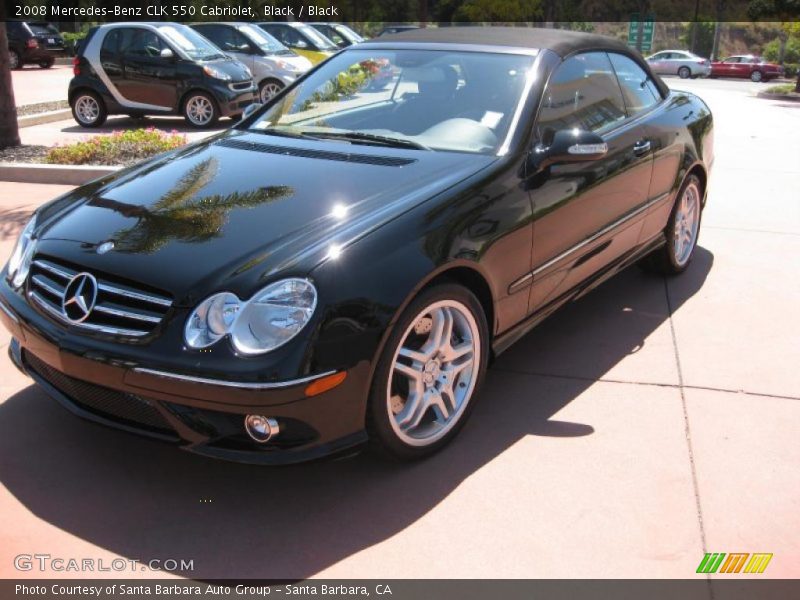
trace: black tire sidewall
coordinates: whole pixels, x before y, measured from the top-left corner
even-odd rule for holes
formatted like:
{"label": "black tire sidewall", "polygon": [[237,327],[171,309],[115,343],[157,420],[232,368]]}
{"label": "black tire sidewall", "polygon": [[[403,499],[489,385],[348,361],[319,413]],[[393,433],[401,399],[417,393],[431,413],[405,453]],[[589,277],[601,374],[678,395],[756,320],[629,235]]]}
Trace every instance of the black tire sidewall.
{"label": "black tire sidewall", "polygon": [[[209,94],[205,92],[191,92],[184,100],[182,108],[182,113],[187,124],[196,129],[208,129],[214,127],[220,118],[220,110],[214,98]],[[188,117],[187,108],[190,100],[196,96],[201,96],[209,100],[214,111],[211,119],[205,125],[199,125],[195,123]]]}
{"label": "black tire sidewall", "polygon": [[[436,452],[451,441],[466,423],[474,407],[487,370],[489,356],[490,334],[484,311],[476,296],[466,288],[458,284],[448,282],[426,289],[407,306],[395,324],[384,347],[373,377],[367,408],[367,430],[369,434],[371,446],[380,453],[399,460],[414,460],[423,458]],[[454,300],[460,302],[470,310],[478,326],[481,343],[480,365],[476,382],[472,394],[459,420],[445,436],[430,445],[421,447],[408,445],[397,437],[389,421],[390,417],[386,401],[386,390],[395,352],[412,320],[426,307],[440,300]]]}

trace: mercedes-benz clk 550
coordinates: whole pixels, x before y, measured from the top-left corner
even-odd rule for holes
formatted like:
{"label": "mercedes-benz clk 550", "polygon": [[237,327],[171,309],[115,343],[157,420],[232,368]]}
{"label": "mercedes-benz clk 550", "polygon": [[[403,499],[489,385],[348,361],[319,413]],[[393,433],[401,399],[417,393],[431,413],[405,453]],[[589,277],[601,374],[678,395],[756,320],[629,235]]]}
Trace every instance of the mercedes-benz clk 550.
{"label": "mercedes-benz clk 550", "polygon": [[[377,39],[342,51],[253,111],[230,130],[78,188],[38,209],[22,232],[0,281],[0,318],[13,335],[9,353],[16,364],[70,410],[88,419],[167,440],[202,455],[258,463],[288,463],[351,450],[367,442],[385,454],[405,460],[426,456],[447,444],[468,420],[491,360],[553,311],[634,262],[674,275],[688,268],[697,241],[712,159],[712,115],[696,95],[669,91],[640,57],[621,44],[598,36],[548,30],[465,27],[414,31]],[[390,64],[391,83],[371,87],[372,63]]]}

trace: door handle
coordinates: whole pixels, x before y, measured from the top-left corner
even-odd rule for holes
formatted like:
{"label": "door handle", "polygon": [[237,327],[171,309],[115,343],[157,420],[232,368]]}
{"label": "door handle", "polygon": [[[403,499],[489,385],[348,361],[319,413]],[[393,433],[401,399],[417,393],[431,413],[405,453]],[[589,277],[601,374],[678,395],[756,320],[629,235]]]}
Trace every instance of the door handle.
{"label": "door handle", "polygon": [[651,143],[649,139],[645,139],[639,141],[634,144],[633,149],[635,156],[641,156],[647,153],[651,150]]}

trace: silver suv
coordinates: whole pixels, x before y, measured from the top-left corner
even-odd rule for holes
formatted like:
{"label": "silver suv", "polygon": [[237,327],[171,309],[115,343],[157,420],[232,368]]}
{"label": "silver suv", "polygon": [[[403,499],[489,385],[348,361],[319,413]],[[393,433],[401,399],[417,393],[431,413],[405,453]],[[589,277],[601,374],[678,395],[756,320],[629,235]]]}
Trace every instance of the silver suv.
{"label": "silver suv", "polygon": [[247,65],[253,74],[254,80],[258,86],[260,103],[265,103],[301,75],[310,69],[312,65],[308,59],[295,53],[262,29],[249,23],[240,22],[224,23],[193,23],[191,27],[207,38],[224,52]]}

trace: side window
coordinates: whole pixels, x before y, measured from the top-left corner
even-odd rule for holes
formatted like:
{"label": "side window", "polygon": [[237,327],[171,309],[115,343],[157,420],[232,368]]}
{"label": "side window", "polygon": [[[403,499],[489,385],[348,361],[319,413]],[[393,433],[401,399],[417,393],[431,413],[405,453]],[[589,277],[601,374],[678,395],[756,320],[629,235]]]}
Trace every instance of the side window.
{"label": "side window", "polygon": [[228,28],[231,32],[233,51],[243,53],[249,53],[251,50],[251,46],[248,39],[240,32],[232,28]]}
{"label": "side window", "polygon": [[161,50],[165,47],[161,40],[155,32],[143,29],[134,29],[132,35],[128,38],[128,42],[123,48],[123,54],[141,57],[159,57]]}
{"label": "side window", "polygon": [[537,137],[546,143],[549,137],[556,131],[562,129],[578,128],[601,133],[626,117],[624,101],[611,64],[606,54],[601,52],[593,52],[573,56],[562,63],[552,75],[544,93],[536,128]]}
{"label": "side window", "polygon": [[122,33],[122,30],[118,29],[113,29],[104,38],[101,48],[101,60],[107,57],[115,56],[118,52],[119,44]]}
{"label": "side window", "polygon": [[629,118],[648,109],[658,103],[661,99],[660,94],[652,81],[645,71],[633,60],[621,54],[611,53],[609,55],[621,87]]}

